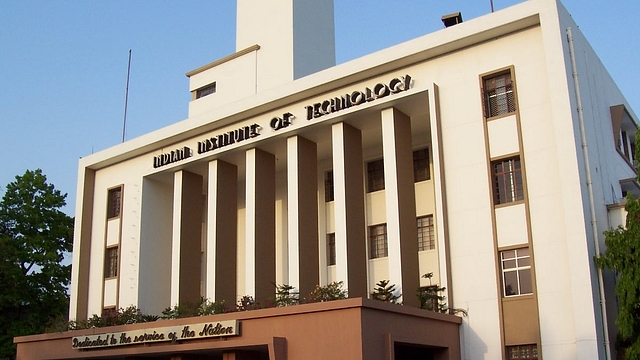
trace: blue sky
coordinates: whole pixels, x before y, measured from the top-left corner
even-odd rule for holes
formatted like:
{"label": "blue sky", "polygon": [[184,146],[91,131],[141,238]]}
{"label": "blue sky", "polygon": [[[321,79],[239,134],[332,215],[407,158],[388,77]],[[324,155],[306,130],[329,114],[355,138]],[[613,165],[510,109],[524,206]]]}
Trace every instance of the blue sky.
{"label": "blue sky", "polygon": [[[68,194],[66,212],[74,216],[78,158],[121,143],[128,53],[132,48],[132,58],[126,138],[131,139],[186,118],[190,96],[186,72],[230,54],[235,51],[235,0],[200,0],[180,1],[158,0],[0,0],[0,181],[0,196],[4,193],[4,186],[27,169],[41,168],[56,188]],[[490,0],[335,0],[336,52],[338,64],[443,28],[440,16],[461,10],[465,21],[490,12]],[[640,114],[640,39],[640,0],[564,0],[565,4],[636,112]],[[513,0],[493,0],[496,11],[522,1]]]}

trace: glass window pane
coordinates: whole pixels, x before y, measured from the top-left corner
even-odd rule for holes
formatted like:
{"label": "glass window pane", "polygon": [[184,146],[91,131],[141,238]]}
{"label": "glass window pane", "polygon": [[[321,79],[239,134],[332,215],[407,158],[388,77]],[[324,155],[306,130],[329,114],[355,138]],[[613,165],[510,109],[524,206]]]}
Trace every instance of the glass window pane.
{"label": "glass window pane", "polygon": [[532,293],[532,289],[531,270],[529,269],[525,269],[523,270],[519,270],[520,282],[520,293],[523,294],[530,294]]}
{"label": "glass window pane", "polygon": [[512,269],[516,267],[516,260],[504,260],[503,263],[503,269]]}
{"label": "glass window pane", "polygon": [[504,288],[505,296],[507,296],[518,295],[518,291],[517,274],[514,270],[509,272],[505,272],[504,275]]}
{"label": "glass window pane", "polygon": [[505,251],[501,252],[502,256],[502,259],[511,259],[515,258],[515,250],[508,250],[510,251]]}

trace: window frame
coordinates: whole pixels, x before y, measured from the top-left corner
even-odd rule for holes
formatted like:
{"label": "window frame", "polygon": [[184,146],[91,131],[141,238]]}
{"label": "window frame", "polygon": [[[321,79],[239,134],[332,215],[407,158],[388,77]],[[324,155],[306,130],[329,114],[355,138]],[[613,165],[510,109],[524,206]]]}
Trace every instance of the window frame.
{"label": "window frame", "polygon": [[[422,216],[416,218],[417,231],[418,245],[418,251],[422,251],[435,250],[436,245],[435,238],[435,228],[433,214]],[[421,220],[426,220],[426,224],[421,224]]]}
{"label": "window frame", "polygon": [[[107,220],[113,219],[121,217],[123,204],[123,187],[122,185],[114,187],[107,190]],[[118,196],[114,197],[115,194],[118,194]]]}
{"label": "window frame", "polygon": [[[531,250],[529,246],[523,246],[523,247],[507,248],[499,251],[498,257],[500,262],[500,266],[502,297],[505,298],[511,298],[523,296],[529,296],[533,294],[534,290],[532,261]],[[511,281],[507,281],[507,275],[515,273],[516,284],[517,288],[515,291],[511,288],[513,293],[507,293],[508,283]],[[530,286],[530,292],[526,292],[527,288],[523,290],[523,282],[521,280],[526,272],[528,275],[528,283]],[[504,266],[511,261],[514,265],[507,268]],[[505,257],[505,254],[513,252],[513,257]]]}
{"label": "window frame", "polygon": [[194,90],[194,100],[200,99],[207,96],[214,94],[217,92],[217,81],[216,83],[215,81],[211,83]]}
{"label": "window frame", "polygon": [[335,198],[334,183],[335,183],[333,170],[329,170],[325,172],[325,202],[331,202],[335,200]]}
{"label": "window frame", "polygon": [[[506,68],[500,69],[480,76],[482,104],[484,119],[491,119],[510,115],[516,112],[518,108],[516,89],[515,73],[513,65]],[[503,78],[508,77],[503,86],[496,86],[495,83],[498,78]],[[496,110],[492,112],[492,99],[496,99],[495,102],[504,102],[504,105],[496,104]],[[505,88],[505,92],[496,93],[496,90]],[[500,110],[504,107],[505,111]],[[489,83],[493,80],[493,84]]]}
{"label": "window frame", "polygon": [[367,172],[367,193],[370,193],[383,190],[385,189],[384,170],[384,161],[382,158],[366,162]]}
{"label": "window frame", "polygon": [[388,257],[388,242],[387,223],[382,223],[368,226],[369,250],[369,259],[376,259],[381,258]]}
{"label": "window frame", "polygon": [[326,237],[327,251],[327,266],[331,266],[336,265],[336,250],[335,237],[335,233],[328,233]]}
{"label": "window frame", "polygon": [[[524,359],[535,360],[539,359],[539,356],[537,344],[524,344],[520,345],[516,345],[506,346],[505,351],[506,358],[509,360],[517,360]],[[515,351],[515,356],[512,356],[513,351]],[[527,354],[523,354],[523,350],[527,352]]]}
{"label": "window frame", "polygon": [[[492,187],[492,194],[494,205],[502,205],[524,201],[525,197],[525,191],[523,171],[522,161],[519,155],[497,159],[490,162],[490,167]],[[507,163],[509,170],[504,170]],[[500,165],[502,170],[497,170]]]}
{"label": "window frame", "polygon": [[105,252],[104,271],[104,279],[110,279],[117,278],[119,273],[120,255],[119,249],[119,245],[113,245],[115,246],[110,246],[106,248]]}
{"label": "window frame", "polygon": [[429,148],[416,149],[413,152],[414,182],[419,182],[431,180],[430,163],[430,159]]}

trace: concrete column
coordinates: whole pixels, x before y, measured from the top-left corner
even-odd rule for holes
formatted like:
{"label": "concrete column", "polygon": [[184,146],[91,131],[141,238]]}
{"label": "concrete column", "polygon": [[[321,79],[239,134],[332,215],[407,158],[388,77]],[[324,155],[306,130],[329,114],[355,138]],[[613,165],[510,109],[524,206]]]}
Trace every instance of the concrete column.
{"label": "concrete column", "polygon": [[317,157],[317,148],[315,143],[298,136],[287,138],[287,150],[288,220],[289,262],[289,285],[299,289],[301,295],[309,294],[319,283],[319,255],[318,236]]}
{"label": "concrete column", "polygon": [[95,170],[80,166],[78,174],[78,186],[76,198],[77,200],[76,204],[74,232],[74,250],[72,253],[72,266],[74,270],[72,273],[72,280],[70,288],[70,319],[82,320],[86,320],[88,316],[89,300],[89,279],[91,248],[91,240],[95,178]]}
{"label": "concrete column", "polygon": [[381,111],[382,126],[386,211],[387,225],[389,275],[391,285],[395,283],[398,293],[404,294],[403,299],[404,305],[419,307],[419,299],[414,295],[419,286],[419,277],[416,214],[411,129],[410,118],[406,115],[394,108],[388,108]]}
{"label": "concrete column", "polygon": [[213,301],[224,301],[227,306],[232,306],[236,303],[237,263],[237,214],[238,210],[237,177],[237,166],[219,160],[213,160],[209,164],[208,201],[207,223],[206,270],[206,297]]}
{"label": "concrete column", "polygon": [[172,305],[184,303],[191,303],[199,301],[201,295],[200,291],[202,219],[202,187],[203,181],[202,176],[182,170],[174,173],[173,225],[172,236],[172,256],[171,299]]}
{"label": "concrete column", "polygon": [[336,252],[336,277],[338,281],[343,281],[347,287],[349,297],[367,297],[367,267],[366,244],[366,230],[364,200],[362,137],[360,130],[345,123],[337,123],[332,126],[332,147],[333,159],[335,222]]}
{"label": "concrete column", "polygon": [[252,296],[258,301],[263,301],[274,296],[275,292],[274,284],[276,280],[275,261],[275,155],[253,148],[246,151],[246,289],[245,294]]}

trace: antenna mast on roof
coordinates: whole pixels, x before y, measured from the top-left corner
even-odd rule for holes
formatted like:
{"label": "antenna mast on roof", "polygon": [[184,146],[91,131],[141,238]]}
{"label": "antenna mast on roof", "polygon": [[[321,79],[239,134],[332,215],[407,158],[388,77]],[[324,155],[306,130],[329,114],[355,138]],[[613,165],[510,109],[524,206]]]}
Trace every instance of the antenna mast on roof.
{"label": "antenna mast on roof", "polygon": [[126,84],[126,90],[125,94],[124,113],[123,126],[122,135],[122,142],[126,141],[125,140],[126,123],[127,111],[128,99],[129,83],[130,71],[131,59],[132,51],[131,49],[129,50],[128,65]]}
{"label": "antenna mast on roof", "polygon": [[494,9],[493,0],[490,0],[491,10],[492,14],[494,11]]}

